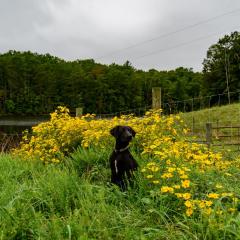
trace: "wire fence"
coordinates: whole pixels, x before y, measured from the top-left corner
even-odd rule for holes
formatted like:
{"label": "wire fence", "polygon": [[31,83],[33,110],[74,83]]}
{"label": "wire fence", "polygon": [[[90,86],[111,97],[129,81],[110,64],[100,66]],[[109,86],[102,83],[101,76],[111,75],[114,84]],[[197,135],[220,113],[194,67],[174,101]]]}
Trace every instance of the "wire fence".
{"label": "wire fence", "polygon": [[183,100],[173,100],[166,102],[163,103],[162,106],[164,114],[176,114],[180,112],[192,112],[205,109],[210,109],[213,107],[221,106],[234,103],[240,103],[240,90],[238,91],[232,92],[213,95],[207,96],[202,96],[194,98]]}
{"label": "wire fence", "polygon": [[[187,118],[186,123],[191,130],[191,134],[197,136],[201,136],[202,140],[206,134],[206,123],[210,123],[215,124],[218,126],[222,125],[229,126],[233,126],[232,131],[235,125],[240,125],[240,91],[233,92],[220,94],[189,99],[183,100],[182,101],[176,100],[177,101],[172,100],[161,104],[163,111],[163,115],[187,113],[188,117]],[[17,133],[11,134],[2,133],[0,136],[0,151],[5,152],[14,147],[17,147],[21,139],[21,133]],[[147,111],[151,109],[151,105],[142,107],[106,114],[99,114],[95,117],[99,119],[104,118],[108,118],[119,117],[122,115],[127,115],[132,114],[136,116],[142,117]],[[239,103],[233,112],[229,112],[229,114],[225,114],[224,120],[220,115],[219,117],[218,111],[213,107],[218,107],[230,104],[231,103]],[[197,116],[197,112],[201,110],[205,110],[201,112],[201,116]]]}
{"label": "wire fence", "polygon": [[233,150],[240,151],[240,123],[235,123],[221,124],[218,122],[212,122],[210,123],[205,123],[205,125],[198,129],[193,129],[191,133],[190,134],[190,142],[194,142],[198,143],[205,144],[209,147],[208,148],[212,147],[219,148],[219,146],[222,150],[226,150],[226,148]]}
{"label": "wire fence", "polygon": [[[226,93],[213,95],[194,98],[183,100],[182,101],[176,100],[177,101],[172,100],[161,104],[163,111],[163,115],[187,113],[182,115],[185,119],[187,124],[191,131],[191,136],[195,136],[195,140],[191,141],[206,144],[210,147],[211,146],[224,148],[224,146],[230,146],[239,151],[240,151],[240,91]],[[132,109],[128,110],[109,114],[98,115],[99,118],[111,118],[117,116],[132,114],[139,116],[143,116],[147,110],[151,109],[151,106],[141,107],[143,108]],[[219,115],[219,111],[218,107],[229,105],[236,103],[236,107],[227,108],[221,111],[226,111],[224,117]],[[207,127],[210,123],[211,129],[211,135]]]}
{"label": "wire fence", "polygon": [[[202,96],[194,98],[182,100],[168,100],[168,101],[161,104],[163,112],[164,115],[175,114],[189,112],[193,112],[205,109],[210,109],[213,107],[218,107],[234,103],[240,103],[240,90],[238,91],[232,92],[213,95],[206,96]],[[117,116],[132,114],[136,115],[137,116],[143,116],[147,110],[148,111],[149,110],[153,107],[149,105],[148,106],[144,106],[137,108],[132,109],[128,109],[116,112],[104,114],[97,114],[98,119],[99,118],[109,118]]]}
{"label": "wire fence", "polygon": [[151,109],[151,106],[146,106],[142,107],[131,109],[120,111],[112,113],[106,114],[97,114],[97,116],[96,117],[101,119],[102,118],[107,118],[120,117],[122,115],[128,115],[133,114],[133,115],[141,117],[142,116],[149,110]]}

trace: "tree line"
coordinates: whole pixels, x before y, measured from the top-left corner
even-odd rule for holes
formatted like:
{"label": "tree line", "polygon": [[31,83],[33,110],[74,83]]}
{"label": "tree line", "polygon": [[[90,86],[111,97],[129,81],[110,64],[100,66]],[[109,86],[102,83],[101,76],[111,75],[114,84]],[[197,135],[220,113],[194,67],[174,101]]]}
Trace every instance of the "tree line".
{"label": "tree line", "polygon": [[186,99],[212,94],[217,94],[240,89],[240,36],[238,32],[234,32],[229,36],[225,36],[216,44],[210,47],[207,53],[207,56],[203,63],[203,72],[195,72],[191,69],[180,67],[174,70],[168,71],[160,71],[153,69],[146,71],[135,69],[128,60],[124,65],[112,64],[108,65],[97,63],[92,59],[82,60],[68,61],[46,54],[41,54],[29,52],[10,51],[6,53],[0,54],[0,114],[14,114],[37,115],[45,114],[53,111],[59,105],[64,105],[72,109],[79,107],[83,107],[84,113],[95,113],[99,114],[116,112],[139,108],[151,105],[151,97],[152,87],[162,87],[163,102],[180,101]]}

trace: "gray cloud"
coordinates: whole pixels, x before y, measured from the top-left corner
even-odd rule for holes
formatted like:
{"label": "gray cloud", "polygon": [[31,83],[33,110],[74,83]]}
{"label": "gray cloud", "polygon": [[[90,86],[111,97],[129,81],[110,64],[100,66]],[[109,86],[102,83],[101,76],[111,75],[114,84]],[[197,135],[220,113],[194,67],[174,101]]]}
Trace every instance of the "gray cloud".
{"label": "gray cloud", "polygon": [[[240,11],[208,22],[165,37],[158,37],[212,17],[240,8],[240,0],[170,0],[75,0],[1,0],[0,15],[0,27],[1,31],[0,42],[0,53],[11,49],[20,50],[29,50],[41,53],[49,53],[69,60],[87,58],[93,58],[100,62],[109,64],[113,62],[120,63],[130,60],[135,67],[143,69],[157,68],[161,70],[175,68],[179,66],[191,67],[197,70],[201,70],[201,64],[209,46],[214,43],[222,36],[236,30],[240,30]],[[155,40],[129,48],[128,47],[156,37]]]}

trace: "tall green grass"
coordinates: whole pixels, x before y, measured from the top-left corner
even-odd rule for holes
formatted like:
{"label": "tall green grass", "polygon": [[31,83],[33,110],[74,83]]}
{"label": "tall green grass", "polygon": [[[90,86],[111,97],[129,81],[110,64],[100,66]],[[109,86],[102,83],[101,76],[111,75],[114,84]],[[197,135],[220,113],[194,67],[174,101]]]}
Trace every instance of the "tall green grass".
{"label": "tall green grass", "polygon": [[193,123],[194,120],[195,122],[196,126],[205,127],[205,124],[208,122],[218,123],[223,125],[223,124],[227,125],[228,124],[235,123],[239,123],[240,119],[240,103],[237,103],[233,104],[223,106],[215,107],[214,107],[197,111],[189,112],[180,114],[181,117],[187,125],[191,127]]}
{"label": "tall green grass", "polygon": [[[229,216],[222,219],[212,217],[212,224],[201,216],[188,218],[173,211],[172,202],[164,195],[155,195],[150,189],[140,174],[136,177],[138,185],[126,192],[121,192],[117,187],[109,185],[110,171],[108,165],[109,151],[91,149],[87,150],[77,149],[62,165],[44,165],[38,162],[29,162],[14,158],[9,155],[0,155],[0,239],[118,239],[188,239],[240,239],[240,216],[233,217]],[[227,178],[214,174],[206,178],[199,179],[202,183],[202,187],[211,182],[219,182],[235,190],[240,190],[237,178]],[[139,155],[134,154],[141,166],[143,160]],[[238,177],[240,173],[236,168],[234,175]]]}
{"label": "tall green grass", "polygon": [[154,235],[155,224],[159,223],[159,221],[152,221],[148,214],[143,214],[144,205],[139,197],[135,192],[123,193],[119,191],[116,187],[111,187],[107,184],[110,172],[106,165],[108,154],[103,152],[99,154],[92,151],[87,152],[80,150],[72,155],[72,162],[64,165],[54,166],[53,165],[45,166],[37,162],[25,162],[18,159],[14,159],[8,155],[2,155],[0,159],[0,169],[1,173],[0,182],[1,189],[0,206],[0,230],[0,239],[138,239],[145,235],[145,232],[149,232],[146,236]]}

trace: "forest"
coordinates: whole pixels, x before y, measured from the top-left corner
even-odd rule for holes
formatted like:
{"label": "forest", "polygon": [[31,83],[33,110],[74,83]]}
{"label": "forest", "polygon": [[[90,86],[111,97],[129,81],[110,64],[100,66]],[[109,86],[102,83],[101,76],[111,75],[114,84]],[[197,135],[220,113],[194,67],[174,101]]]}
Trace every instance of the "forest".
{"label": "forest", "polygon": [[[209,47],[207,51],[206,57],[203,61],[203,72],[195,72],[190,68],[180,67],[174,70],[166,71],[161,71],[153,69],[146,71],[135,69],[128,60],[123,65],[113,64],[108,65],[97,63],[93,59],[69,61],[64,60],[49,54],[42,54],[34,53],[29,51],[23,52],[12,50],[5,53],[0,53],[0,115],[14,114],[21,115],[39,115],[46,114],[53,111],[57,106],[62,105],[66,106],[73,111],[77,107],[82,107],[84,113],[88,113],[105,114],[151,106],[152,96],[152,87],[162,87],[163,102],[180,101],[187,99],[210,95],[214,95],[238,91],[240,87],[240,32],[234,32],[229,35],[226,35],[215,44]],[[217,98],[212,100],[217,102]]]}

